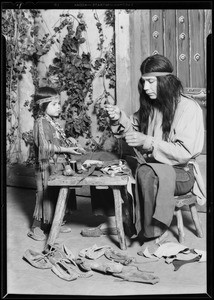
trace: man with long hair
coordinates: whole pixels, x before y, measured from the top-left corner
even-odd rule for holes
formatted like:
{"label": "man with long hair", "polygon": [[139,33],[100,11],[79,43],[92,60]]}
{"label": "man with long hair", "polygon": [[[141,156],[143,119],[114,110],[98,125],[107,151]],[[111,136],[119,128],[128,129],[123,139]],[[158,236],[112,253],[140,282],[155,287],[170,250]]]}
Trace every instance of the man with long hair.
{"label": "man with long hair", "polygon": [[106,105],[113,131],[116,137],[123,138],[133,151],[133,155],[127,158],[136,180],[135,193],[136,200],[134,210],[134,222],[137,236],[142,232],[145,240],[155,239],[164,235],[171,223],[175,207],[175,203],[174,196],[186,194],[191,191],[197,196],[198,204],[203,205],[205,202],[205,194],[203,181],[195,158],[200,155],[204,142],[204,126],[202,110],[197,102],[183,94],[183,88],[181,82],[173,73],[173,67],[170,61],[164,56],[158,54],[146,58],[142,63],[140,69],[141,73],[141,77],[139,81],[140,107],[138,111],[129,117],[117,106],[110,105]]}

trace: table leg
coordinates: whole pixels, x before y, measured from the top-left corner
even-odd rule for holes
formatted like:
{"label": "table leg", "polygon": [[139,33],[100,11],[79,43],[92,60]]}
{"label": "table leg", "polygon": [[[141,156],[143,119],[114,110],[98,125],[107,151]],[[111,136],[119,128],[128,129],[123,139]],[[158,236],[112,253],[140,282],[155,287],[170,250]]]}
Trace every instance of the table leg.
{"label": "table leg", "polygon": [[123,224],[122,207],[123,200],[122,199],[120,191],[120,187],[115,186],[111,186],[111,187],[113,191],[115,208],[115,213],[116,225],[118,232],[118,237],[120,245],[120,247],[122,250],[126,250],[127,249],[126,244],[124,231]]}
{"label": "table leg", "polygon": [[48,245],[52,246],[55,242],[60,230],[61,225],[64,217],[67,203],[67,197],[69,189],[70,188],[64,187],[60,189],[58,198],[55,210],[55,212],[51,228],[46,245],[46,248]]}

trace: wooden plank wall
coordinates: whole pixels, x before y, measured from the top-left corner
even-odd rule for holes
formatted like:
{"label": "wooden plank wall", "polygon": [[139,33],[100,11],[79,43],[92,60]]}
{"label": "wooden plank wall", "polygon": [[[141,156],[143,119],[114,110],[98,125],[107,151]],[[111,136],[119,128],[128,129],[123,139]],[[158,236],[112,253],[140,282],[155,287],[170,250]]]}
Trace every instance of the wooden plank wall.
{"label": "wooden plank wall", "polygon": [[173,64],[174,68],[174,74],[178,76],[182,81],[183,85],[186,87],[203,88],[206,86],[205,79],[205,50],[206,48],[204,36],[205,28],[205,10],[151,10],[150,26],[151,30],[150,36],[151,50],[151,54],[157,53],[163,54],[169,58]]}
{"label": "wooden plank wall", "polygon": [[134,107],[134,103],[133,98],[131,95],[132,88],[131,87],[131,69],[130,71],[131,58],[132,56],[130,52],[131,49],[130,46],[129,23],[129,15],[123,10],[115,10],[115,34],[116,68],[116,104],[120,106],[120,108],[124,110],[129,116],[133,111],[132,107]]}
{"label": "wooden plank wall", "polygon": [[174,10],[166,10],[164,13],[164,20],[165,20],[163,29],[164,33],[164,40],[163,38],[164,46],[164,51],[160,53],[164,53],[169,59],[172,63],[174,68],[174,74],[176,74],[177,66],[177,62],[176,58],[177,54],[176,51],[177,47],[176,42],[176,11]]}
{"label": "wooden plank wall", "polygon": [[[116,33],[117,38],[116,43],[116,49],[117,69],[117,101],[124,109],[128,114],[133,113],[139,106],[139,99],[137,86],[140,76],[139,68],[142,61],[148,56],[157,53],[166,55],[171,61],[174,67],[174,74],[180,78],[185,88],[190,92],[197,93],[206,89],[206,37],[211,33],[212,27],[212,17],[211,10],[157,10],[139,10],[129,13],[129,18],[127,21],[127,15],[120,13],[116,13],[116,22],[118,30]],[[124,23],[126,19],[125,26],[129,26],[129,30],[120,36],[121,32],[120,23]]]}
{"label": "wooden plank wall", "polygon": [[205,53],[206,45],[204,45],[204,24],[205,26],[204,17],[204,11],[202,10],[190,10],[189,12],[188,10],[189,20],[190,43],[189,49],[190,55],[190,81],[189,86],[192,87],[197,87],[201,88],[206,87],[205,78]]}
{"label": "wooden plank wall", "polygon": [[150,24],[146,25],[149,27],[150,27],[150,40],[151,48],[150,55],[152,55],[158,53],[164,53],[164,41],[163,22],[163,10],[153,10],[151,11],[150,12]]}
{"label": "wooden plank wall", "polygon": [[176,55],[175,55],[177,63],[176,75],[179,77],[182,82],[184,86],[189,87],[190,79],[190,67],[189,42],[190,37],[189,34],[189,23],[188,14],[187,10],[178,10],[176,13],[176,28],[177,44]]}
{"label": "wooden plank wall", "polygon": [[134,103],[132,110],[136,111],[139,107],[139,102],[138,83],[141,75],[140,68],[142,61],[147,57],[150,52],[150,43],[144,42],[149,40],[150,36],[150,31],[146,29],[150,19],[150,14],[149,10],[139,10],[134,13],[130,14],[130,26],[129,33],[131,41],[130,44],[130,52],[132,56],[130,65],[131,69],[131,74],[130,78],[131,86],[131,94],[133,105]]}

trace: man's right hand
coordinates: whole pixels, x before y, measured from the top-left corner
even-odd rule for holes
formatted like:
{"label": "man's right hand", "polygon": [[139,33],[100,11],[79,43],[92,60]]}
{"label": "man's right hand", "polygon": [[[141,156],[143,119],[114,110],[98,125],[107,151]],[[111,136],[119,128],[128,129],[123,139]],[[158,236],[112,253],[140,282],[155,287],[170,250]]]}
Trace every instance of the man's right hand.
{"label": "man's right hand", "polygon": [[121,112],[118,106],[107,104],[106,103],[105,108],[107,111],[111,120],[116,121],[120,119],[120,116]]}

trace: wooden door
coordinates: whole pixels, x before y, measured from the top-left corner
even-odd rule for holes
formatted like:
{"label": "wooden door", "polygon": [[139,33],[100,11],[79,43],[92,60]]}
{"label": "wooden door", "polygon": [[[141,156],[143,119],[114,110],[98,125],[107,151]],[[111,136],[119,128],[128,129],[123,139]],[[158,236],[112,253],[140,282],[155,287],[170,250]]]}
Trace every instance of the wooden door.
{"label": "wooden door", "polygon": [[211,32],[211,10],[157,10],[136,10],[128,14],[120,11],[116,11],[116,51],[117,73],[117,102],[126,110],[128,114],[133,113],[139,105],[137,85],[140,75],[140,63],[148,56],[157,53],[167,56],[171,61],[174,67],[174,74],[178,76],[182,82],[186,92],[194,94],[206,94],[207,79],[206,76],[206,51],[207,37]]}

